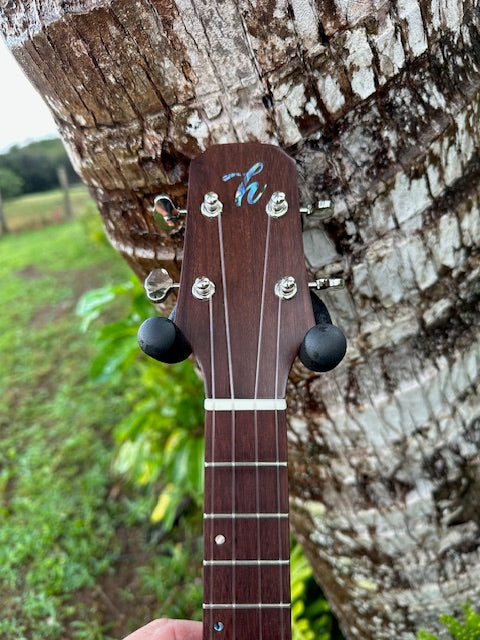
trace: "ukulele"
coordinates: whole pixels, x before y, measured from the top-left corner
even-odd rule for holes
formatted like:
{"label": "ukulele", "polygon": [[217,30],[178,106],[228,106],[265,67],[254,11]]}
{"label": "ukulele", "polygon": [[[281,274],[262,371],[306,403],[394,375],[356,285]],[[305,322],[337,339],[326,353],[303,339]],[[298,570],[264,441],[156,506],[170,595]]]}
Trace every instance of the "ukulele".
{"label": "ukulele", "polygon": [[[303,254],[301,218],[298,202],[295,163],[280,148],[256,143],[214,145],[191,163],[190,169],[184,253],[177,304],[171,318],[151,317],[139,328],[139,345],[149,355],[166,363],[186,359],[192,350],[202,371],[205,387],[205,460],[203,640],[291,640],[286,407],[286,384],[291,365],[299,350],[302,362],[315,371],[325,371],[335,367],[345,354],[346,342],[340,330],[332,324],[325,306],[309,289]],[[164,299],[173,286],[164,270],[156,270],[147,278],[146,289],[151,300],[158,302]],[[169,227],[178,213],[165,195],[156,205]]]}

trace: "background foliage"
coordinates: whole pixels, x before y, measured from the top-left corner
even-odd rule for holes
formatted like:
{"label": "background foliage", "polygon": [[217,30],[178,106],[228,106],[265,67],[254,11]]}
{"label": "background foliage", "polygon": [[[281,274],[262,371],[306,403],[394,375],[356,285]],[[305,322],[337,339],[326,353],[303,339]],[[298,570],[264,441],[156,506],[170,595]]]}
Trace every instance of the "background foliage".
{"label": "background foliage", "polygon": [[0,188],[5,199],[15,197],[21,194],[43,192],[58,186],[58,177],[57,172],[59,167],[65,167],[70,182],[74,183],[79,181],[68,157],[62,142],[58,137],[34,142],[24,146],[13,146],[6,152],[0,155]]}

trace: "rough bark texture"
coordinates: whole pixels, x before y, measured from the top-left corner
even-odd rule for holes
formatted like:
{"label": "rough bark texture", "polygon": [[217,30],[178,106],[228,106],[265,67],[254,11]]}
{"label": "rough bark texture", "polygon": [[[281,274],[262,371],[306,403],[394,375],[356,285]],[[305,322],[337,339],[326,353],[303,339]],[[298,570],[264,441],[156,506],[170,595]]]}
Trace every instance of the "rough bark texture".
{"label": "rough bark texture", "polygon": [[347,291],[327,298],[336,321],[350,338],[346,361],[334,374],[319,377],[296,365],[290,391],[291,486],[293,525],[349,639],[411,639],[420,625],[436,628],[439,613],[456,611],[469,597],[473,604],[480,602],[479,335],[479,258],[480,14],[474,0],[222,0],[1,0],[0,27],[19,62],[50,105],[77,168],[97,200],[111,241],[141,277],[158,262],[170,268],[181,260],[182,230],[164,236],[155,226],[149,214],[154,194],[166,190],[182,204],[190,159],[212,143],[253,140],[280,144],[297,160],[305,203],[329,195],[335,200],[335,218],[324,226],[312,220],[304,229],[305,253],[312,275],[345,274]]}

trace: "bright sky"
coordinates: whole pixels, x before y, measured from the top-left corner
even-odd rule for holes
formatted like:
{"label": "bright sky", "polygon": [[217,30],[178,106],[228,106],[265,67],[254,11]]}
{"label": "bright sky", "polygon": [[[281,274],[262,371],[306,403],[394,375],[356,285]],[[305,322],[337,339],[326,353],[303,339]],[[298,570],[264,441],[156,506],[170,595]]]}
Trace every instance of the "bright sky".
{"label": "bright sky", "polygon": [[15,143],[22,143],[30,140],[49,136],[58,135],[54,122],[46,105],[28,81],[13,57],[0,38],[0,152]]}

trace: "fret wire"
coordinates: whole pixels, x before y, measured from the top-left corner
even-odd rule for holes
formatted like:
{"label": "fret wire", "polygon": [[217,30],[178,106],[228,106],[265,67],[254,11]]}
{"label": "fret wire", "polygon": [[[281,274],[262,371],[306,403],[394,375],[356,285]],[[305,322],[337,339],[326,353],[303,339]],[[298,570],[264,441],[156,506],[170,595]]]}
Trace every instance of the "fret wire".
{"label": "fret wire", "polygon": [[204,513],[203,515],[204,519],[213,519],[228,518],[232,519],[253,518],[284,518],[288,519],[290,513],[277,513],[271,512],[273,513]]}
{"label": "fret wire", "polygon": [[204,566],[229,566],[233,565],[242,566],[263,566],[290,565],[290,559],[274,560],[264,560],[260,559],[258,560],[204,560],[203,563]]}
{"label": "fret wire", "polygon": [[254,462],[247,461],[220,461],[216,462],[205,462],[205,468],[226,467],[288,467],[288,463],[285,461]]}
{"label": "fret wire", "polygon": [[285,609],[290,608],[291,604],[282,602],[280,603],[219,603],[215,604],[211,603],[203,603],[203,609],[258,609],[267,608],[280,609],[278,608]]}

